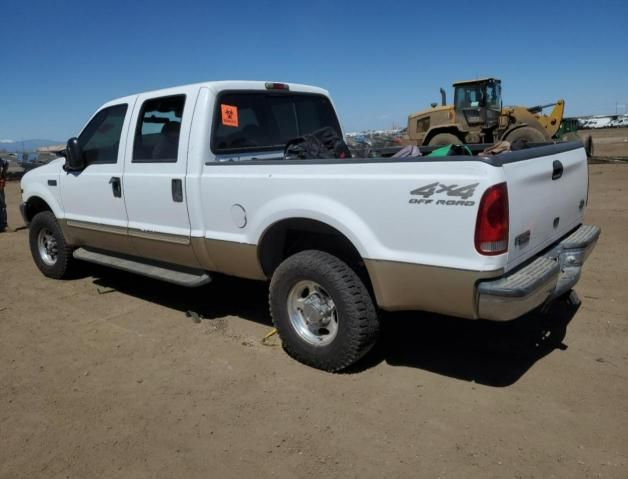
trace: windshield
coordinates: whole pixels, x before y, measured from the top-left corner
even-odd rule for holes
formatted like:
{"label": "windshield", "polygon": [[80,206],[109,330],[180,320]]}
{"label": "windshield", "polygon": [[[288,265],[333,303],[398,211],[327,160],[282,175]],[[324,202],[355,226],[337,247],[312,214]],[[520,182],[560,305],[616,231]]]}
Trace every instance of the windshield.
{"label": "windshield", "polygon": [[477,108],[484,107],[491,109],[501,109],[501,86],[499,81],[490,81],[485,83],[474,83],[457,86],[455,90],[455,109]]}
{"label": "windshield", "polygon": [[473,108],[483,106],[483,94],[481,86],[477,84],[473,84],[471,85],[464,85],[456,87],[455,94],[455,108],[458,109]]}

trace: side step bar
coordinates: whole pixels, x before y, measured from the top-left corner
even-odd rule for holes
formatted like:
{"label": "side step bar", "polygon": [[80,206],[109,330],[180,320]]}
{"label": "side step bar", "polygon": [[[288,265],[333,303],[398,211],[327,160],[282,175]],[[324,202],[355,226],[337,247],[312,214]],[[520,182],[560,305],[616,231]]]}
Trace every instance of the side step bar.
{"label": "side step bar", "polygon": [[185,269],[180,269],[175,266],[168,266],[161,264],[155,263],[89,250],[83,248],[79,248],[74,251],[73,255],[76,259],[125,271],[168,282],[177,285],[188,287],[196,287],[208,284],[211,280],[210,275],[206,272],[201,270]]}

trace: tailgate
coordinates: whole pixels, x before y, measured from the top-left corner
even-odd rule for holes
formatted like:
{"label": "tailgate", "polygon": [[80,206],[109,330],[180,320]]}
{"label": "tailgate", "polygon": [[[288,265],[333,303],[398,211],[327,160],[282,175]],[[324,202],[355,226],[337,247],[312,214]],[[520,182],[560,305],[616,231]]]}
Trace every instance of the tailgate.
{"label": "tailgate", "polygon": [[586,153],[583,147],[564,152],[517,161],[503,163],[508,188],[509,210],[509,248],[506,270],[510,270],[567,234],[583,221],[588,184],[588,170]]}

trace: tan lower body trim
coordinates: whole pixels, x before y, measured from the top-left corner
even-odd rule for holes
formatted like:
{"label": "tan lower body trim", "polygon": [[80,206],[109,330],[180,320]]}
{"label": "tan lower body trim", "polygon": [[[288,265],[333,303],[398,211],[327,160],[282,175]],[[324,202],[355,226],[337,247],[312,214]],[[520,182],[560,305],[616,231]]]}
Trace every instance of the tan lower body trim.
{"label": "tan lower body trim", "polygon": [[[190,238],[136,230],[82,222],[61,220],[60,224],[69,243],[75,246],[88,246],[105,250],[158,260],[173,264],[194,267],[249,279],[262,280],[267,279],[259,263],[257,255],[257,245],[204,238]],[[421,310],[468,318],[477,318],[476,284],[478,280],[496,277],[502,274],[501,270],[481,272],[397,262],[366,259],[365,262],[379,307],[385,310]]]}
{"label": "tan lower body trim", "polygon": [[175,244],[186,245],[190,245],[190,237],[181,235],[157,232],[146,231],[133,228],[129,228],[128,232],[129,236],[136,238],[158,241]]}
{"label": "tan lower body trim", "polygon": [[113,234],[124,235],[128,235],[128,228],[124,227],[94,223],[77,220],[66,220],[66,224],[68,227],[88,230]]}
{"label": "tan lower body trim", "polygon": [[377,302],[380,308],[391,311],[404,310],[417,310],[426,311],[473,319],[477,318],[476,282],[481,279],[496,277],[502,274],[501,270],[485,272],[481,272],[422,265],[407,263],[366,259],[365,263],[373,286]]}
{"label": "tan lower body trim", "polygon": [[72,246],[86,246],[131,255],[137,255],[137,252],[131,243],[128,236],[127,228],[73,220],[58,220],[67,243]]}
{"label": "tan lower body trim", "polygon": [[202,268],[202,266],[197,258],[193,247],[189,238],[186,238],[187,243],[180,242],[162,239],[157,239],[154,235],[149,237],[129,234],[129,240],[135,250],[135,255],[140,257],[193,268]]}
{"label": "tan lower body trim", "polygon": [[138,257],[161,261],[172,264],[203,269],[249,279],[267,280],[258,261],[256,245],[243,243],[160,233],[74,220],[59,220],[67,243],[73,246],[85,246]]}
{"label": "tan lower body trim", "polygon": [[257,253],[257,245],[252,244],[232,242],[206,238],[205,241],[206,260],[209,264],[208,269],[230,275],[248,279],[263,280],[267,279],[259,263]]}
{"label": "tan lower body trim", "polygon": [[190,238],[186,236],[144,231],[136,229],[75,220],[59,220],[60,224],[67,242],[73,246],[85,246],[128,255],[162,261],[173,264],[195,268],[201,267],[195,253]]}

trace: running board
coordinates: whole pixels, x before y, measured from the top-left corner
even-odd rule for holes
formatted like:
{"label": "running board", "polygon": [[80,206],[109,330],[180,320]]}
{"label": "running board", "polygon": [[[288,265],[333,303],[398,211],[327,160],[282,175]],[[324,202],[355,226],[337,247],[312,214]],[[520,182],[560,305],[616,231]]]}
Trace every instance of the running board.
{"label": "running board", "polygon": [[177,285],[188,287],[196,287],[208,284],[211,280],[210,275],[206,272],[201,270],[185,269],[173,269],[175,266],[170,267],[153,263],[141,261],[134,259],[79,248],[74,251],[73,255],[76,259],[125,271],[168,282]]}

